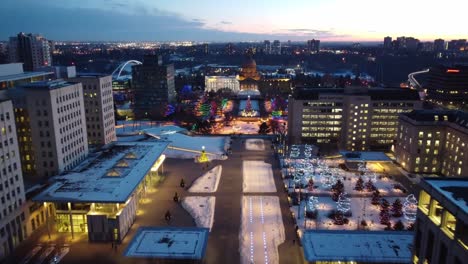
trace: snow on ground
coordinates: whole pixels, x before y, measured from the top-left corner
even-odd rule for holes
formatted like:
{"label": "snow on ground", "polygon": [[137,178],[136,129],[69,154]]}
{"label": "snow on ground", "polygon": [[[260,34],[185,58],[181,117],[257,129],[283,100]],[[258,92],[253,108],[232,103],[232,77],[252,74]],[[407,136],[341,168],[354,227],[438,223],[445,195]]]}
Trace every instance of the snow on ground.
{"label": "snow on ground", "polygon": [[252,122],[236,121],[232,121],[230,126],[225,126],[217,130],[216,129],[216,133],[221,134],[258,134],[259,128],[259,122]]}
{"label": "snow on ground", "polygon": [[247,139],[245,143],[245,148],[248,150],[258,151],[262,151],[265,150],[265,146],[264,141],[263,139]]}
{"label": "snow on ground", "polygon": [[214,219],[215,201],[215,197],[211,196],[207,197],[197,196],[186,196],[182,201],[182,206],[192,217],[195,220],[197,227],[203,227],[211,229],[213,225]]}
{"label": "snow on ground", "polygon": [[272,165],[263,161],[243,161],[243,192],[276,192],[276,188],[273,177]]}
{"label": "snow on ground", "polygon": [[188,191],[190,192],[207,193],[216,192],[217,189],[219,184],[220,176],[221,178],[222,167],[223,166],[219,165],[207,172],[202,176],[196,179],[196,180],[191,186]]}
{"label": "snow on ground", "polygon": [[270,196],[243,196],[242,199],[241,227],[239,236],[241,259],[241,263],[245,264],[256,263],[279,263],[278,246],[285,241],[285,234],[278,197]]}
{"label": "snow on ground", "polygon": [[[299,214],[299,206],[292,206],[291,208],[296,218],[298,227],[302,230],[306,229],[347,230],[358,230],[358,224],[363,220],[367,222],[367,227],[359,226],[362,229],[373,231],[381,231],[385,229],[385,225],[380,224],[380,206],[371,204],[372,197],[350,197],[351,205],[352,217],[344,217],[349,219],[349,223],[346,225],[335,225],[333,220],[328,217],[329,212],[330,213],[337,208],[337,203],[330,197],[318,197],[319,204],[318,207],[318,215],[317,220],[308,218],[304,224],[304,220],[306,202],[301,200],[300,215]],[[391,216],[390,220],[392,227],[400,219],[406,227],[411,223],[402,217],[395,217]],[[391,214],[391,206],[396,199],[399,198],[403,204],[405,199],[400,197],[384,197],[390,204],[390,216]]]}

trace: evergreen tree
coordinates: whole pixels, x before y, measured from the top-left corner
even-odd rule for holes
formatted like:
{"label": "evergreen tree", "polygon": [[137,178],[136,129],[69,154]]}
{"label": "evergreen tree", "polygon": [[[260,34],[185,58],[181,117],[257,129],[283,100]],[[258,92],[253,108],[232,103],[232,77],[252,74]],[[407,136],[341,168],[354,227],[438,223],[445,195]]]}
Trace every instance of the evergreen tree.
{"label": "evergreen tree", "polygon": [[407,227],[406,230],[410,231],[414,231],[414,223],[410,223]]}
{"label": "evergreen tree", "polygon": [[359,179],[357,181],[354,189],[358,191],[363,191],[364,187],[364,182],[362,178],[363,177],[359,177]]}
{"label": "evergreen tree", "polygon": [[336,211],[335,214],[334,224],[337,225],[342,225],[344,224],[344,220],[343,213],[338,211]]}
{"label": "evergreen tree", "polygon": [[372,195],[372,199],[371,203],[374,205],[376,205],[380,204],[380,194],[378,190],[375,190]]}
{"label": "evergreen tree", "polygon": [[366,189],[368,192],[372,192],[372,191],[376,190],[376,188],[371,180],[368,180],[365,185]]}
{"label": "evergreen tree", "polygon": [[389,225],[390,223],[390,217],[388,208],[386,209],[382,209],[380,213],[380,223],[384,225]]}
{"label": "evergreen tree", "polygon": [[386,210],[388,211],[390,206],[389,202],[385,199],[383,199],[385,198],[381,199],[381,205],[380,203],[381,209],[382,210]]}
{"label": "evergreen tree", "polygon": [[335,202],[338,201],[339,196],[344,190],[344,186],[340,179],[332,187],[332,198]]}
{"label": "evergreen tree", "polygon": [[403,214],[402,208],[403,206],[400,199],[396,199],[392,205],[391,211],[392,209],[392,215],[395,217],[401,217]]}
{"label": "evergreen tree", "polygon": [[394,224],[393,229],[396,231],[402,231],[406,228],[405,227],[401,220],[399,220]]}

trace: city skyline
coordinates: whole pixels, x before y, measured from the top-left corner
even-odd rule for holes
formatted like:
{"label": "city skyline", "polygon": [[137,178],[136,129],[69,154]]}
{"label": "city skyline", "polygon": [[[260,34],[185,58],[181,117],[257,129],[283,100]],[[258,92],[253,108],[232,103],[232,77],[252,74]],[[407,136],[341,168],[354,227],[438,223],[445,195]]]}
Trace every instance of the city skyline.
{"label": "city skyline", "polygon": [[[352,1],[313,1],[297,0],[285,5],[269,1],[260,1],[250,2],[242,0],[233,3],[208,0],[195,3],[185,0],[152,2],[145,0],[127,2],[119,0],[85,1],[72,0],[64,2],[49,0],[38,2],[30,0],[5,0],[0,11],[1,22],[5,26],[0,29],[0,39],[5,40],[21,31],[41,33],[54,40],[103,41],[179,41],[187,40],[200,41],[259,41],[265,39],[273,39],[299,41],[315,38],[330,42],[335,41],[381,41],[386,36],[412,36],[424,41],[431,41],[440,37],[446,40],[466,38],[462,26],[463,11],[468,7],[468,3],[460,1],[444,6],[436,5],[435,1],[418,1],[405,2],[398,0],[390,6],[377,6],[368,0]],[[408,18],[403,17],[409,13]]]}

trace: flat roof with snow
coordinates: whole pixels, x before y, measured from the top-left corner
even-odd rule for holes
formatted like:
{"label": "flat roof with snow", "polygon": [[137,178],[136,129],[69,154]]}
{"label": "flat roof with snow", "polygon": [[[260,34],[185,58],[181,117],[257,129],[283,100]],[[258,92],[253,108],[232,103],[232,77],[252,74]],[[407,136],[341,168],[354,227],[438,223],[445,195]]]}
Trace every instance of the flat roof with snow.
{"label": "flat roof with snow", "polygon": [[435,189],[452,203],[456,206],[460,208],[465,214],[468,212],[468,178],[458,178],[460,179],[452,178],[448,179],[434,178],[424,178],[423,180]]}
{"label": "flat roof with snow", "polygon": [[[100,203],[125,203],[153,166],[160,158],[168,145],[168,142],[117,142],[107,149],[95,156],[89,158],[79,165],[72,171],[64,175],[57,176],[53,178],[54,183],[32,199],[33,201],[44,202],[84,202],[91,203],[95,202]],[[158,165],[158,166],[164,161],[164,155]]]}
{"label": "flat roof with snow", "polygon": [[392,162],[392,160],[383,152],[372,152],[368,151],[362,152],[353,152],[341,151],[340,153],[346,161],[351,162],[358,162],[362,161],[367,162]]}
{"label": "flat roof with snow", "polygon": [[204,258],[209,232],[209,228],[184,227],[140,227],[123,254],[128,257],[152,258],[167,259],[187,259],[200,260]]}
{"label": "flat roof with snow", "polygon": [[306,260],[310,262],[317,261],[351,261],[371,263],[410,263],[412,254],[411,250],[413,242],[413,232],[383,231],[343,231],[321,230],[307,230],[304,234],[302,240],[303,247]]}

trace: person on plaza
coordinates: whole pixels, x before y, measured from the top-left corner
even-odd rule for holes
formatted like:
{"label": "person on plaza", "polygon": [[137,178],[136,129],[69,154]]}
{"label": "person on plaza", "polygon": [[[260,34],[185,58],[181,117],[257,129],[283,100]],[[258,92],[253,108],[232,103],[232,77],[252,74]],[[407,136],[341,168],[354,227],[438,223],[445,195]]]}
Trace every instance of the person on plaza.
{"label": "person on plaza", "polygon": [[168,222],[171,218],[171,214],[169,210],[168,209],[165,215],[166,222],[167,220]]}

